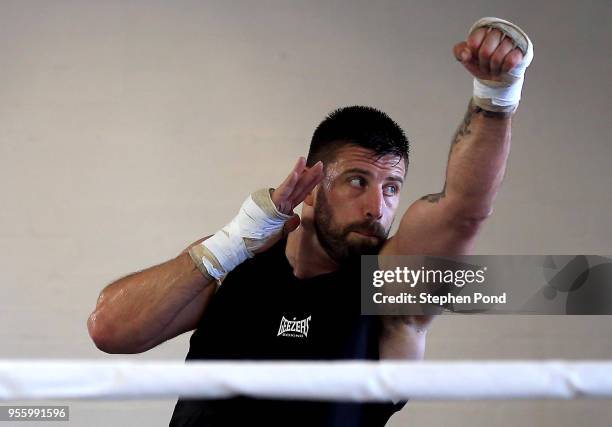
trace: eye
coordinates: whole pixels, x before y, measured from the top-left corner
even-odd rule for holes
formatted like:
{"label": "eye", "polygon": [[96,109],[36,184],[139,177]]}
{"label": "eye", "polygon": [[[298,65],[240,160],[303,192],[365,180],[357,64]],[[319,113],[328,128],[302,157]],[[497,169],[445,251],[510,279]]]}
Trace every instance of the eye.
{"label": "eye", "polygon": [[384,187],[384,192],[386,196],[394,196],[398,194],[399,190],[399,189],[396,185],[392,184],[391,184]]}
{"label": "eye", "polygon": [[361,177],[356,176],[354,177],[349,178],[349,182],[352,186],[361,187],[365,185],[365,179]]}

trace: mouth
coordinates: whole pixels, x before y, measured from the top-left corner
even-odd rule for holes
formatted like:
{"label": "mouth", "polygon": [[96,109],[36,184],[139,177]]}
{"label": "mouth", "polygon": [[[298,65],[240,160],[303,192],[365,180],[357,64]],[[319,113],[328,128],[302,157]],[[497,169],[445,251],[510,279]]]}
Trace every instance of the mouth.
{"label": "mouth", "polygon": [[356,231],[354,232],[362,236],[367,237],[374,238],[378,238],[378,236],[372,233],[360,231]]}

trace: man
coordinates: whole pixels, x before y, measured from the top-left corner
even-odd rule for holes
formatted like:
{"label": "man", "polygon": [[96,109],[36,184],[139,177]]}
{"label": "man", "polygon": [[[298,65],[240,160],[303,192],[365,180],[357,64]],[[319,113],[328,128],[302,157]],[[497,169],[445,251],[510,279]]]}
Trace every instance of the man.
{"label": "man", "polygon": [[[387,239],[399,202],[399,195],[408,167],[408,143],[401,128],[383,112],[369,107],[352,107],[336,110],[321,123],[313,135],[308,159],[300,158],[284,182],[275,189],[263,189],[248,196],[236,217],[218,232],[192,244],[176,258],[114,282],[103,290],[88,321],[89,332],[97,346],[108,353],[140,353],[194,328],[187,359],[422,359],[430,316],[361,316],[359,312],[359,254],[405,255],[412,254],[449,255],[469,253],[483,221],[492,213],[492,204],[503,177],[510,146],[511,117],[519,102],[524,72],[534,52],[526,33],[512,23],[495,18],[483,18],[474,24],[466,41],[454,45],[454,55],[474,77],[474,94],[450,149],[444,189],[414,202],[402,216],[397,234]],[[227,426],[264,423],[268,425],[383,426],[398,405],[283,401],[239,397],[225,400],[178,400],[170,426]],[[301,219],[292,211],[304,201]]]}

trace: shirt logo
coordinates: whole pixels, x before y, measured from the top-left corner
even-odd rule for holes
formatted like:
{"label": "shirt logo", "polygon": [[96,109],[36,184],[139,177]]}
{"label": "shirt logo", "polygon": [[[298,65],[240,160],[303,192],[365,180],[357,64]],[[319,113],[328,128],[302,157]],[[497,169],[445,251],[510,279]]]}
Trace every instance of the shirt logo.
{"label": "shirt logo", "polygon": [[309,328],[309,323],[311,319],[311,315],[302,320],[296,320],[295,316],[292,320],[288,320],[283,316],[281,320],[280,325],[277,336],[305,337],[307,337],[308,332]]}

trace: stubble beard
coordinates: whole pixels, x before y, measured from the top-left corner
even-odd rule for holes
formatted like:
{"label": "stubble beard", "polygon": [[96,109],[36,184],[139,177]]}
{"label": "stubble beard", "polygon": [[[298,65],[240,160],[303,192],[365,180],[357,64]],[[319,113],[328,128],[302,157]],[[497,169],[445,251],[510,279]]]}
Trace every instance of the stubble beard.
{"label": "stubble beard", "polygon": [[[323,190],[322,189],[317,192],[314,220],[314,227],[319,241],[326,252],[333,260],[340,264],[346,263],[350,260],[358,260],[361,255],[374,255],[379,253],[387,238],[389,230],[385,230],[383,226],[377,221],[373,220],[366,220],[359,223],[353,223],[341,228],[336,225],[333,216],[333,211]],[[348,235],[352,232],[364,232],[369,234],[373,234],[376,238],[366,238],[362,236],[352,238]]]}

